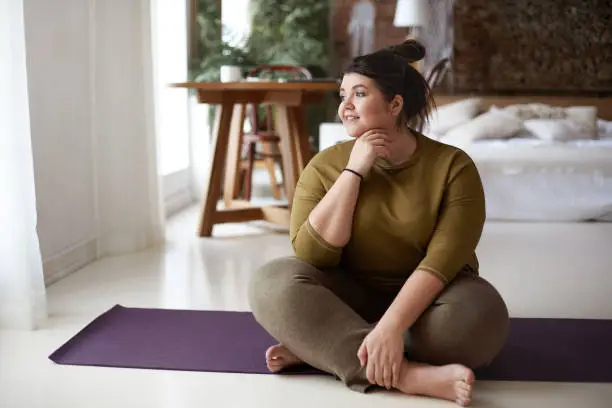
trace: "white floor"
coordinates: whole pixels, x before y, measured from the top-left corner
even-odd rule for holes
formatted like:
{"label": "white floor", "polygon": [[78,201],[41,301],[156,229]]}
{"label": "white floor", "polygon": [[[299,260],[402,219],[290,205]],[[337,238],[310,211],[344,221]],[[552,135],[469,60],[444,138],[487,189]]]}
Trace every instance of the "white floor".
{"label": "white floor", "polygon": [[[256,267],[273,258],[290,254],[290,245],[285,231],[267,227],[262,224],[235,224],[215,227],[213,239],[196,239],[197,209],[192,208],[173,218],[169,223],[167,245],[128,256],[104,259],[89,266],[48,288],[50,317],[43,329],[35,332],[0,332],[0,407],[4,408],[189,407],[351,407],[453,407],[452,403],[385,392],[362,395],[349,391],[333,379],[320,377],[300,378],[265,375],[246,375],[59,366],[48,360],[47,356],[95,317],[117,303],[127,306],[235,310],[249,310],[245,293],[248,277]],[[483,275],[495,284],[505,298],[513,316],[612,318],[612,224],[528,224],[488,223],[479,250]],[[516,407],[556,407],[604,408],[612,406],[612,384],[580,384],[477,382],[472,406],[497,408]]]}

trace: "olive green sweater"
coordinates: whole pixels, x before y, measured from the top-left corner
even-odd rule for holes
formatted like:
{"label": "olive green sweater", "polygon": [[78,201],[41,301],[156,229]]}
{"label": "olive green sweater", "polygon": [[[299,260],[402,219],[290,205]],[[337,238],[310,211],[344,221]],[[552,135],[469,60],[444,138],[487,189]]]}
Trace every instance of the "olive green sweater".
{"label": "olive green sweater", "polygon": [[331,245],[322,238],[308,221],[309,214],[332,186],[348,162],[355,141],[344,142],[320,152],[308,163],[298,182],[292,206],[290,236],[296,257],[321,268],[338,266],[373,282],[383,285],[402,283],[414,270],[420,269],[431,273],[448,284],[463,268],[479,271],[475,249],[480,238],[485,220],[485,200],[480,176],[471,158],[460,149],[433,140],[418,134],[416,150],[408,162],[394,167],[379,158],[361,184],[353,221],[351,240],[342,248]]}

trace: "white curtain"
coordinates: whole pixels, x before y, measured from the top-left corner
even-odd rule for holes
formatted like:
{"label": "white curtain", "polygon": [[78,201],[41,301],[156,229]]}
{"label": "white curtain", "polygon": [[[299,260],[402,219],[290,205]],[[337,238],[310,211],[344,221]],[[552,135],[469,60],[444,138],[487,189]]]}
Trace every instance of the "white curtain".
{"label": "white curtain", "polygon": [[163,242],[164,232],[158,164],[158,146],[156,139],[153,42],[151,29],[153,8],[150,0],[112,2],[99,0],[94,2],[92,13],[94,61],[95,66],[93,119],[94,123],[94,168],[99,256],[121,254],[141,250]]}
{"label": "white curtain", "polygon": [[46,315],[46,299],[41,256],[36,228],[37,220],[27,83],[23,7],[23,0],[0,0],[0,329],[34,329]]}
{"label": "white curtain", "polygon": [[[46,315],[46,295],[39,240],[61,240],[59,248],[46,254],[46,260],[74,244],[77,234],[56,236],[55,220],[70,218],[72,208],[80,209],[77,232],[83,235],[82,239],[96,238],[98,257],[134,252],[163,242],[163,223],[155,130],[152,41],[151,36],[151,0],[120,2],[93,0],[88,2],[89,21],[72,22],[73,15],[67,13],[69,3],[64,2],[45,17],[45,7],[52,7],[42,0],[27,3],[25,21],[44,24],[39,30],[30,29],[27,43],[24,22],[24,0],[0,0],[0,327],[34,329]],[[90,87],[72,95],[69,107],[48,104],[62,87],[45,81],[44,86],[34,86],[48,68],[61,69],[67,58],[82,58],[82,53],[72,52],[74,44],[64,38],[53,46],[65,52],[49,57],[44,39],[45,30],[53,30],[58,21],[81,26],[89,44],[89,57],[75,68],[78,74],[91,78]],[[80,151],[89,158],[91,170],[83,169],[90,179],[67,177],[61,166],[54,165],[57,160],[33,161],[33,152],[43,158],[61,149],[50,149],[54,142],[70,150],[70,139],[81,145],[79,138],[91,138],[91,151]],[[53,196],[49,191],[51,183],[38,185],[39,203],[47,218],[45,226],[37,226],[37,206],[35,190],[34,164],[39,166],[37,175],[45,174],[44,180],[63,183],[79,183],[79,198],[85,202],[61,206],[69,198]],[[90,126],[71,126],[64,128],[54,120],[49,119],[49,111],[92,118]],[[35,61],[30,70],[26,70],[26,61]],[[86,206],[88,200],[93,204],[90,212]]]}

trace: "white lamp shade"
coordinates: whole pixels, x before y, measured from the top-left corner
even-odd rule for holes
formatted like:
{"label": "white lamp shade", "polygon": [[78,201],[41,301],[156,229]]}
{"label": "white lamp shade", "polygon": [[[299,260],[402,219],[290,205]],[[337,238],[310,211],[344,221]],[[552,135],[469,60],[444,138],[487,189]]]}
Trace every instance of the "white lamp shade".
{"label": "white lamp shade", "polygon": [[428,0],[398,0],[394,20],[394,26],[399,27],[417,27],[426,25],[428,17]]}

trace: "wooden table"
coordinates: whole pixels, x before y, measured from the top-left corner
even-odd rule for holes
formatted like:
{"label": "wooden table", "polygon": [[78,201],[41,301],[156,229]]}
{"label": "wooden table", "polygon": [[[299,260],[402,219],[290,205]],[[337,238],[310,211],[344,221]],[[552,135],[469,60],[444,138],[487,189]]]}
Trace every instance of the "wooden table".
{"label": "wooden table", "polygon": [[[213,134],[211,160],[204,193],[204,200],[198,233],[202,237],[211,237],[214,224],[258,220],[264,220],[285,226],[289,226],[290,206],[299,176],[311,157],[306,126],[305,105],[311,103],[320,103],[323,99],[325,92],[335,91],[340,87],[336,82],[246,82],[224,83],[198,83],[194,82],[171,84],[172,87],[190,88],[196,90],[199,103],[220,105],[216,112],[215,127]],[[281,140],[279,144],[283,165],[285,191],[289,206],[276,206],[256,207],[245,201],[234,200],[234,194],[238,184],[242,131],[247,104],[275,104],[275,126]],[[221,182],[224,177],[224,208],[218,208],[217,204],[221,191]]]}

